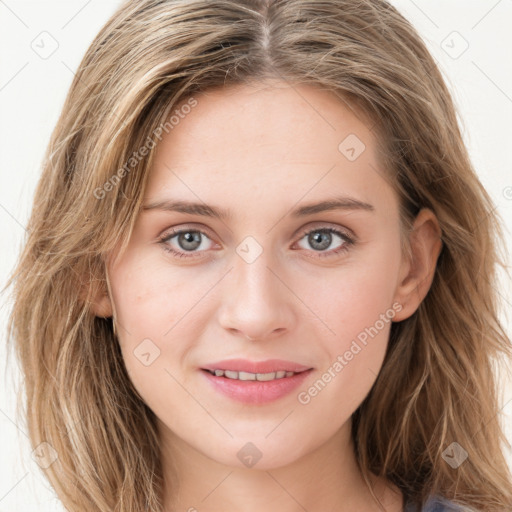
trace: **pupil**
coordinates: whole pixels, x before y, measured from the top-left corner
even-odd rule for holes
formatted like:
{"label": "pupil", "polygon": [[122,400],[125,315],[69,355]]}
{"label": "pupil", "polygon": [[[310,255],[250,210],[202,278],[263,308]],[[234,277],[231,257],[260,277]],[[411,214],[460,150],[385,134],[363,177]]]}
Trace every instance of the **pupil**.
{"label": "pupil", "polygon": [[179,237],[179,241],[181,248],[185,249],[190,250],[196,249],[200,244],[200,233],[196,232],[184,232],[186,233],[181,233]]}
{"label": "pupil", "polygon": [[331,234],[327,232],[321,232],[319,231],[309,236],[309,241],[314,249],[316,244],[320,244],[315,248],[319,250],[324,249],[330,246],[331,240]]}

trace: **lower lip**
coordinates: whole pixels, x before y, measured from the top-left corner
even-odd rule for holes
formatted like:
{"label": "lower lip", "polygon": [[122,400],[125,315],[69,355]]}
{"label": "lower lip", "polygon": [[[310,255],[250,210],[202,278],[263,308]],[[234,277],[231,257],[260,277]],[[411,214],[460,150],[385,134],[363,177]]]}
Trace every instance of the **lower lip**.
{"label": "lower lip", "polygon": [[218,377],[205,370],[201,371],[217,391],[222,393],[232,399],[245,403],[256,404],[267,403],[278,399],[290,393],[302,383],[312,371],[312,369],[295,374],[290,377],[285,377],[268,381],[244,381],[222,377]]}

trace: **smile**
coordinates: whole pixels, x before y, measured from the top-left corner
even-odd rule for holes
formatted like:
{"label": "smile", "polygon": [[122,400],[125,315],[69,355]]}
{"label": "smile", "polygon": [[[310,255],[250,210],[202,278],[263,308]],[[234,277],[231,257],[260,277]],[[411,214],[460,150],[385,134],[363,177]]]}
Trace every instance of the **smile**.
{"label": "smile", "polygon": [[220,377],[225,377],[229,379],[239,380],[244,381],[269,381],[282,378],[291,377],[296,374],[296,372],[283,370],[275,372],[265,373],[254,373],[242,371],[222,370],[205,370],[214,375]]}
{"label": "smile", "polygon": [[215,392],[231,400],[252,405],[261,405],[281,399],[291,395],[293,391],[303,384],[305,380],[313,372],[312,368],[295,372],[290,370],[278,370],[273,372],[257,373],[242,371],[203,368],[200,374],[205,377],[207,382]]}

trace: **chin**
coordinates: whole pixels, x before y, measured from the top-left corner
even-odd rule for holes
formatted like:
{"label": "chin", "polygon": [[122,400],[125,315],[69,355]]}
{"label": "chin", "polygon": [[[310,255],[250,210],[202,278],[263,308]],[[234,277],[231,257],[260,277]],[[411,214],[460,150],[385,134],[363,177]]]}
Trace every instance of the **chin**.
{"label": "chin", "polygon": [[280,468],[292,463],[298,459],[302,454],[297,449],[297,443],[284,444],[277,439],[273,440],[265,439],[265,435],[259,436],[250,435],[244,438],[240,437],[230,440],[229,444],[216,453],[204,454],[219,463],[228,466],[235,467],[239,469],[258,470],[270,470]]}

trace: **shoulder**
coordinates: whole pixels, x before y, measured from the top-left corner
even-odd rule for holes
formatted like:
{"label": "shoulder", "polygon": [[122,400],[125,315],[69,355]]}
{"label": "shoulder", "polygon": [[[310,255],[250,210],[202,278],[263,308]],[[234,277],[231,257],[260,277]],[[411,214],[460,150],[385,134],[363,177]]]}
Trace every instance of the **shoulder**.
{"label": "shoulder", "polygon": [[419,511],[417,508],[416,508],[411,504],[406,505],[404,512],[466,512],[467,509],[463,508],[444,498],[439,496],[432,496]]}

